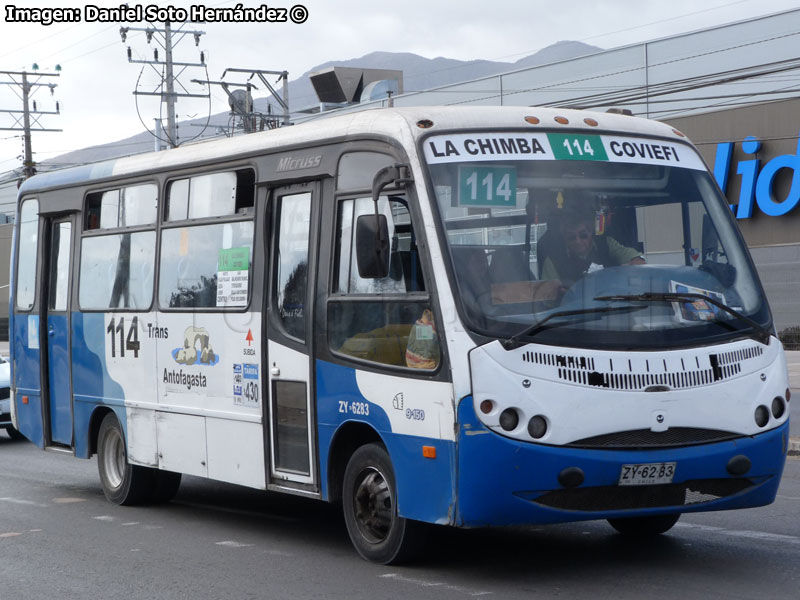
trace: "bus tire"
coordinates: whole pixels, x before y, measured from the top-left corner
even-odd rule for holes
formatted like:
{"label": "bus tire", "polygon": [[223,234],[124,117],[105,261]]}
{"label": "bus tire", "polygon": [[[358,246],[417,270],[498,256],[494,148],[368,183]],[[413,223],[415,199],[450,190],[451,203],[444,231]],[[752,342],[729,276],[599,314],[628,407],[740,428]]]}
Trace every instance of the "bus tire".
{"label": "bus tire", "polygon": [[127,452],[124,434],[120,425],[114,413],[108,413],[103,419],[99,429],[97,445],[98,465],[98,470],[104,494],[110,502],[120,505],[132,505],[140,503],[147,499],[152,489],[153,481],[151,470],[147,468],[130,464],[127,459]]}
{"label": "bus tire", "polygon": [[680,514],[671,514],[669,515],[661,515],[608,519],[609,524],[621,534],[625,536],[643,538],[663,534],[674,526],[680,518]]}
{"label": "bus tire", "polygon": [[5,428],[8,435],[11,440],[21,440],[25,437],[16,429],[12,426]]}
{"label": "bus tire", "polygon": [[388,453],[381,444],[371,443],[358,448],[350,458],[343,477],[342,502],[345,521],[351,541],[362,558],[380,564],[395,564],[411,559],[421,549],[424,533],[423,524],[399,516],[397,512],[397,496],[394,472]]}
{"label": "bus tire", "polygon": [[166,503],[172,500],[178,492],[181,481],[181,473],[159,470],[153,470],[152,476],[153,480],[149,496],[149,501],[155,504],[159,504]]}

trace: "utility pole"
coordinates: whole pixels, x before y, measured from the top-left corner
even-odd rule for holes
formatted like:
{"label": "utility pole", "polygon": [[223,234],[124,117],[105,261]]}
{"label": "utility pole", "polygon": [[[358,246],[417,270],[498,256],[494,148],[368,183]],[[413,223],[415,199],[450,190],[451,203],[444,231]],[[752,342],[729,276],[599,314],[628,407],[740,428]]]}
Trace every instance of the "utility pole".
{"label": "utility pole", "polygon": [[[43,127],[39,121],[40,115],[60,114],[59,102],[56,102],[56,111],[39,111],[34,100],[32,111],[30,105],[30,98],[40,86],[49,88],[52,96],[57,84],[39,82],[44,77],[58,77],[61,73],[37,73],[38,66],[34,64],[34,71],[30,73],[26,71],[17,72],[13,71],[0,71],[0,76],[7,76],[10,81],[0,81],[0,85],[13,86],[15,92],[22,101],[22,110],[0,109],[0,113],[7,113],[14,122],[12,127],[0,127],[4,131],[23,131],[24,150],[23,163],[24,174],[26,178],[31,177],[36,171],[33,159],[31,135],[31,131],[54,132],[60,132],[62,129],[52,129]],[[35,78],[31,83],[28,78],[29,74]],[[60,66],[56,65],[56,71],[60,71]]]}
{"label": "utility pole", "polygon": [[174,141],[176,146],[178,141],[177,130],[177,126],[175,114],[175,101],[172,46],[172,37],[170,23],[168,20],[165,24],[164,32],[166,59],[165,71],[166,85],[166,94],[168,122],[168,138]]}
{"label": "utility pole", "polygon": [[[169,147],[175,147],[179,145],[175,107],[175,103],[179,97],[202,98],[208,98],[210,94],[193,94],[188,92],[178,79],[183,72],[190,67],[206,67],[204,52],[200,52],[200,63],[174,62],[173,57],[173,49],[188,35],[193,35],[195,42],[195,46],[199,45],[200,36],[206,33],[202,31],[187,31],[180,28],[173,32],[169,21],[165,21],[163,30],[152,27],[143,28],[129,27],[120,27],[121,40],[125,43],[129,31],[140,31],[145,33],[148,45],[155,38],[157,43],[161,46],[165,53],[165,61],[159,61],[158,47],[154,49],[154,60],[133,60],[131,46],[127,48],[128,63],[136,63],[151,66],[161,79],[160,84],[151,92],[134,90],[133,95],[150,96],[160,96],[162,103],[166,104],[167,112],[167,125],[165,133]],[[154,65],[163,65],[165,70],[163,76]],[[184,91],[183,93],[174,91],[176,82]],[[174,70],[175,66],[182,67],[176,76]]]}

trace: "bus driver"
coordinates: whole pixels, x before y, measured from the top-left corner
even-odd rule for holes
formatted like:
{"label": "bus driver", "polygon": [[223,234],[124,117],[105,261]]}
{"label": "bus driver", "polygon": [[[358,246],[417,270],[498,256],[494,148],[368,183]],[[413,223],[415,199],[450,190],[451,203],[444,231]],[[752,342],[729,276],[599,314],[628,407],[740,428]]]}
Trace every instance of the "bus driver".
{"label": "bus driver", "polygon": [[638,250],[624,246],[611,237],[594,235],[594,220],[589,213],[575,211],[564,212],[559,229],[561,244],[557,244],[543,262],[540,275],[541,280],[560,280],[565,286],[569,286],[587,273],[613,266],[645,264],[645,259]]}

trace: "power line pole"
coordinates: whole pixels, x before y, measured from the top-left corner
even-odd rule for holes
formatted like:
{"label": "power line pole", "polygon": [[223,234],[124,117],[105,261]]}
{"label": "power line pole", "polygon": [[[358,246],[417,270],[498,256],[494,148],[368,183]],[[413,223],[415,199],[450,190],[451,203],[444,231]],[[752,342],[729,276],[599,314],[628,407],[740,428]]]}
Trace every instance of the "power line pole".
{"label": "power line pole", "polygon": [[[60,132],[62,129],[52,129],[43,127],[39,121],[41,115],[60,114],[59,102],[56,102],[56,111],[39,111],[34,100],[32,111],[30,107],[30,99],[37,89],[43,87],[49,88],[52,96],[57,84],[39,82],[44,77],[58,77],[61,73],[37,73],[38,66],[34,65],[34,72],[0,71],[0,76],[7,76],[10,81],[0,81],[0,85],[6,85],[11,86],[15,93],[22,101],[22,110],[0,109],[0,113],[7,113],[14,122],[12,127],[0,127],[4,131],[22,131],[24,144],[23,171],[26,178],[31,177],[36,171],[33,157],[31,135],[31,131],[54,132]],[[28,79],[29,74],[35,78],[32,83]],[[60,71],[60,66],[56,66],[56,71]]]}
{"label": "power line pole", "polygon": [[[206,67],[204,52],[200,52],[200,63],[174,62],[173,57],[173,49],[188,35],[193,35],[195,42],[195,46],[199,45],[200,36],[206,33],[202,31],[186,31],[180,28],[173,33],[170,21],[166,21],[163,29],[151,28],[120,27],[120,34],[123,42],[127,41],[127,33],[131,31],[140,31],[145,33],[148,45],[155,38],[157,43],[162,47],[165,53],[165,61],[159,61],[158,48],[154,48],[154,60],[133,60],[131,46],[127,48],[128,62],[151,66],[161,79],[159,86],[152,92],[134,90],[133,95],[152,96],[160,96],[162,103],[166,104],[167,114],[166,141],[171,148],[179,145],[175,107],[175,103],[179,97],[209,98],[209,94],[192,94],[181,84],[178,78],[189,67]],[[163,76],[154,65],[164,65],[164,70]],[[174,91],[176,82],[184,91],[183,93]],[[176,76],[174,72],[175,66],[182,67]]]}
{"label": "power line pole", "polygon": [[166,84],[167,104],[168,126],[168,138],[177,142],[177,127],[175,115],[174,77],[173,72],[172,37],[169,20],[165,24],[164,32],[166,59],[165,72]]}

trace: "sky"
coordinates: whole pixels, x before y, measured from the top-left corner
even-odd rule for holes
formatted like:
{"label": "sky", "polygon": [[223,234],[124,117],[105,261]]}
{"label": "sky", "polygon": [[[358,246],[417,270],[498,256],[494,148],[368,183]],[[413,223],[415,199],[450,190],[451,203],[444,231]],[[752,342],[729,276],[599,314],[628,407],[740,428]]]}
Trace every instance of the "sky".
{"label": "sky", "polygon": [[[450,1],[438,0],[277,0],[267,6],[283,9],[303,22],[209,22],[184,25],[184,29],[204,31],[196,47],[193,36],[184,37],[176,47],[174,61],[197,63],[202,49],[207,68],[187,68],[180,78],[190,93],[205,91],[188,81],[194,78],[218,81],[227,67],[288,71],[290,80],[327,61],[354,59],[374,51],[411,52],[428,58],[443,57],[461,60],[481,59],[512,62],[559,41],[574,40],[609,49],[799,7],[796,0],[673,0],[669,2],[634,0],[601,0],[558,3],[535,0]],[[0,71],[32,71],[35,62],[41,73],[54,73],[58,64],[60,77],[42,77],[38,82],[57,84],[52,94],[46,87],[37,87],[32,96],[39,111],[54,111],[58,100],[60,115],[42,115],[38,125],[63,132],[33,132],[32,143],[35,161],[46,161],[69,151],[124,139],[151,127],[161,108],[156,98],[132,95],[133,90],[155,91],[160,78],[151,67],[128,62],[127,47],[135,60],[152,60],[155,41],[148,46],[144,32],[129,31],[123,44],[119,27],[164,27],[160,22],[89,22],[85,3],[18,0],[4,5],[0,20]],[[227,98],[221,89],[211,86],[211,99],[180,99],[176,108],[180,120],[228,111]],[[143,14],[159,9],[200,7],[215,9],[262,6],[261,1],[208,0],[129,2],[130,7],[140,6]],[[81,19],[77,22],[45,24],[15,20],[8,7],[25,8],[65,7]],[[0,174],[20,166],[23,149],[21,132],[0,130]],[[22,110],[19,87],[0,84],[0,127],[15,127],[13,119],[2,110]],[[121,1],[97,0],[93,6],[119,9]],[[0,83],[11,77],[0,74]]]}

